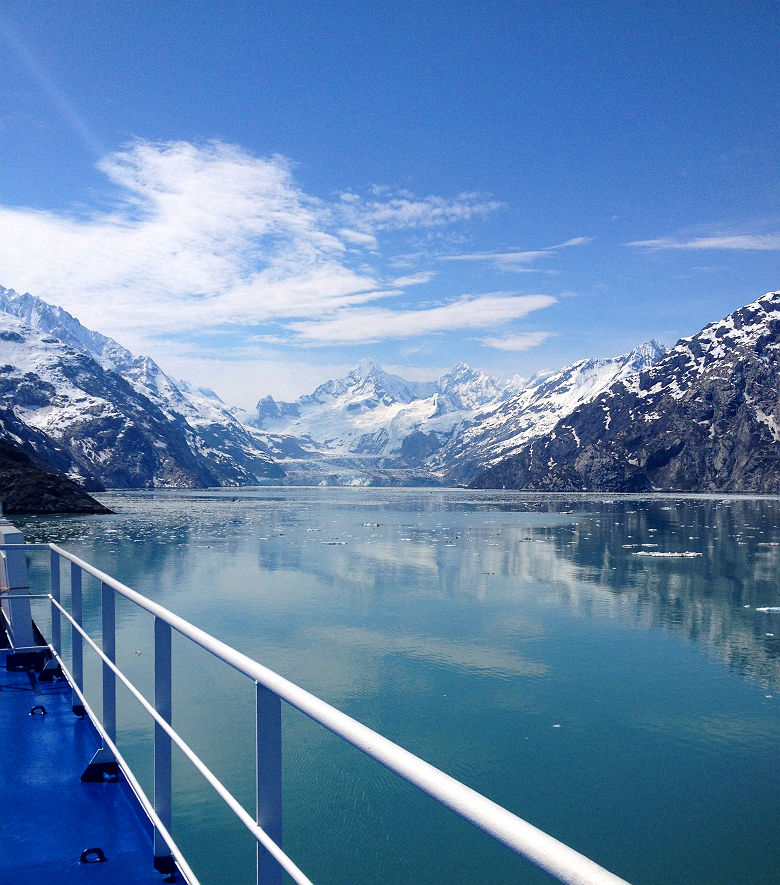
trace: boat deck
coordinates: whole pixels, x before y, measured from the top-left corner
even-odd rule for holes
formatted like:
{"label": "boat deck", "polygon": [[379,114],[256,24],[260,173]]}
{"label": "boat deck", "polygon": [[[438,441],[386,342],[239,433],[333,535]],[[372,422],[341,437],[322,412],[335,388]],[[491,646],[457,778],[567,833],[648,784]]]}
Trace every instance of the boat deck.
{"label": "boat deck", "polygon": [[[63,679],[40,684],[34,671],[6,671],[4,652],[0,650],[0,795],[2,799],[0,883],[47,882],[69,885],[73,883],[152,883],[158,885],[163,879],[153,866],[152,832],[126,782],[84,783],[79,779],[101,743],[96,731],[87,718],[80,719],[73,713],[71,687]],[[98,863],[96,852],[87,856],[91,862],[79,862],[83,851],[96,848],[102,849],[107,861]],[[46,714],[29,712],[36,706],[45,707]]]}

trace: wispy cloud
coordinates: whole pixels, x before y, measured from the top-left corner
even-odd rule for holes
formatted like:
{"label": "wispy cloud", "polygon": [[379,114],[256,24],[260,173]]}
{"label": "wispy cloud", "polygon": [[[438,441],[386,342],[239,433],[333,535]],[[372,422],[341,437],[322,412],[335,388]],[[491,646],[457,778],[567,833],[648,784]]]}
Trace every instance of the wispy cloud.
{"label": "wispy cloud", "polygon": [[424,284],[430,281],[435,276],[435,272],[421,272],[411,275],[400,277],[392,281],[392,285],[399,287],[405,287]]}
{"label": "wispy cloud", "polygon": [[[115,193],[112,208],[72,214],[0,207],[0,264],[4,285],[26,290],[66,307],[83,321],[138,347],[153,336],[228,325],[253,327],[252,334],[269,322],[282,330],[289,320],[298,320],[288,341],[314,338],[312,327],[323,321],[327,337],[336,317],[346,324],[357,306],[402,295],[402,289],[430,281],[431,271],[410,272],[392,282],[383,278],[379,239],[380,232],[439,228],[491,213],[499,204],[481,195],[468,193],[449,199],[437,196],[418,198],[409,192],[377,188],[366,197],[348,192],[330,203],[305,194],[294,180],[289,162],[283,157],[260,158],[229,144],[153,143],[138,141],[104,158],[97,164]],[[409,323],[412,310],[402,314]]]}
{"label": "wispy cloud", "polygon": [[378,247],[378,242],[375,235],[363,232],[352,230],[348,228],[341,228],[338,232],[341,239],[348,243],[361,247],[376,251]]}
{"label": "wispy cloud", "polygon": [[445,256],[441,256],[442,261],[477,261],[490,262],[500,269],[518,272],[525,272],[538,269],[529,267],[540,259],[550,257],[562,249],[591,243],[592,238],[586,237],[576,237],[559,244],[535,250],[524,250],[497,252],[493,251],[476,252]]}
{"label": "wispy cloud", "polygon": [[345,220],[351,227],[364,231],[373,231],[424,228],[436,228],[478,217],[483,217],[501,208],[502,204],[483,194],[473,193],[462,193],[452,199],[435,196],[420,198],[407,191],[393,192],[383,188],[375,191],[377,199],[366,199],[352,192],[341,193],[339,202],[334,208],[334,212]]}
{"label": "wispy cloud", "polygon": [[769,233],[765,234],[724,234],[691,238],[675,237],[665,237],[647,240],[633,241],[625,244],[630,247],[636,247],[654,250],[715,250],[738,251],[775,251],[780,250],[780,233]]}
{"label": "wispy cloud", "polygon": [[555,297],[542,294],[519,295],[508,293],[491,293],[477,296],[465,296],[446,305],[426,309],[410,310],[394,310],[383,308],[367,308],[338,312],[333,317],[315,321],[292,321],[287,326],[288,330],[302,342],[314,345],[369,343],[391,338],[409,338],[433,333],[482,329],[500,325],[526,316],[530,313],[556,303]]}
{"label": "wispy cloud", "polygon": [[[416,345],[424,336],[457,333],[498,334],[500,330],[557,300],[550,295],[500,291],[451,297],[431,290],[423,304],[406,292],[437,277],[430,268],[431,254],[416,241],[420,235],[463,235],[458,226],[496,210],[500,204],[479,194],[461,194],[451,199],[376,188],[366,196],[348,192],[329,202],[305,193],[294,179],[290,162],[282,157],[258,157],[229,144],[153,143],[138,141],[98,161],[114,202],[101,198],[100,207],[71,213],[0,207],[0,283],[64,306],[88,326],[113,336],[137,352],[148,353],[183,375],[219,388],[244,405],[255,390],[276,359],[265,344],[297,349],[331,345],[355,346],[390,340]],[[540,344],[542,332],[486,338],[490,346],[515,350]],[[284,356],[292,378],[309,378],[310,366],[289,352]],[[540,256],[586,241],[580,238],[538,252]]]}
{"label": "wispy cloud", "polygon": [[539,331],[505,335],[500,337],[491,337],[480,339],[482,344],[489,347],[501,350],[519,352],[525,351],[538,346],[554,334],[550,332]]}

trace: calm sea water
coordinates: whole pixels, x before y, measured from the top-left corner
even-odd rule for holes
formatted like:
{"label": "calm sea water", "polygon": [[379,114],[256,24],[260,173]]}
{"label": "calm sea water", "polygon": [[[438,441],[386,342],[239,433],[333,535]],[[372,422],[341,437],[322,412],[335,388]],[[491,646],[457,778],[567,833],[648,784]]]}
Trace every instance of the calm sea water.
{"label": "calm sea water", "polygon": [[[101,496],[117,513],[110,517],[16,519],[29,541],[54,540],[325,699],[634,883],[772,883],[780,881],[780,716],[780,615],[756,610],[780,604],[780,500],[738,498],[599,498],[436,490],[264,489],[189,493],[126,493]],[[285,849],[316,883],[535,883],[549,879],[293,710],[283,712]],[[174,724],[250,810],[252,806],[253,684],[174,637]],[[184,763],[176,762],[175,833],[204,883],[250,883],[253,867],[252,843]],[[119,663],[151,696],[152,618],[119,603]],[[132,698],[120,697],[121,745],[150,788],[151,729]],[[99,633],[98,587],[86,581],[86,620]],[[99,669],[87,667],[88,692],[99,687]]]}

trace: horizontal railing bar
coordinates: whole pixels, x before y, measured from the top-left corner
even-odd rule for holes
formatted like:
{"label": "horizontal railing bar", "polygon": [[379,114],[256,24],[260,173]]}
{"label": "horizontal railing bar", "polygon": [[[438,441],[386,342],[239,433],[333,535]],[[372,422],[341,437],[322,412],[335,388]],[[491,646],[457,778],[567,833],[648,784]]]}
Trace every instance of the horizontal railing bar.
{"label": "horizontal railing bar", "polygon": [[37,594],[29,593],[23,594],[9,595],[9,591],[7,590],[0,589],[0,596],[4,599],[14,599],[18,598],[31,599],[36,599],[40,598],[44,599],[48,598],[48,594]]}
{"label": "horizontal railing bar", "polygon": [[288,703],[432,797],[560,881],[574,885],[625,885],[625,881],[563,843],[317,697],[214,637],[54,543],[51,549],[106,584],[148,612],[168,623],[171,627],[238,671],[262,684]]}
{"label": "horizontal railing bar", "polygon": [[60,603],[51,598],[52,603],[74,627],[101,659],[115,674],[146,711],[162,728],[251,833],[269,852],[289,875],[300,885],[312,885],[311,881],[268,835],[192,749],[144,696],[103,652],[95,642]]}
{"label": "horizontal railing bar", "polygon": [[66,665],[52,645],[48,647],[61,668],[64,676],[83,706],[86,713],[100,735],[105,747],[110,751],[120,766],[131,788],[154,826],[158,828],[176,863],[189,885],[200,885],[199,881],[192,870],[173,839],[169,831],[163,825],[140,784],[132,773],[129,766],[116,745],[104,729],[101,722],[92,709],[82,691],[78,687]]}
{"label": "horizontal railing bar", "polygon": [[8,648],[4,648],[0,649],[0,653],[5,652],[11,653],[22,652],[48,651],[50,647],[47,643],[43,645],[23,646],[12,646]]}
{"label": "horizontal railing bar", "polygon": [[21,549],[30,550],[41,550],[50,549],[51,544],[45,543],[20,543],[16,544],[0,544],[0,550],[4,551],[7,550],[17,550]]}

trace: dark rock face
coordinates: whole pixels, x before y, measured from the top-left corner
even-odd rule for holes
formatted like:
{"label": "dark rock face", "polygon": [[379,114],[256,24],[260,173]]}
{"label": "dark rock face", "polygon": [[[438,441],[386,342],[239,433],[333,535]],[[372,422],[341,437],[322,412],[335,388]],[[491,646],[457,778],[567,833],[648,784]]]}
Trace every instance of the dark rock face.
{"label": "dark rock face", "polygon": [[529,443],[518,454],[475,478],[471,487],[491,488],[500,487],[535,490],[635,492],[649,490],[712,491],[780,493],[780,291],[766,295],[688,339],[682,339],[665,357],[635,377],[619,382],[557,423],[549,434]]}
{"label": "dark rock face", "polygon": [[0,496],[5,514],[37,513],[84,513],[105,514],[111,512],[74,483],[69,480],[36,467],[25,453],[5,440],[0,438]]}

